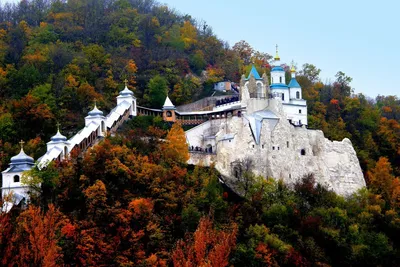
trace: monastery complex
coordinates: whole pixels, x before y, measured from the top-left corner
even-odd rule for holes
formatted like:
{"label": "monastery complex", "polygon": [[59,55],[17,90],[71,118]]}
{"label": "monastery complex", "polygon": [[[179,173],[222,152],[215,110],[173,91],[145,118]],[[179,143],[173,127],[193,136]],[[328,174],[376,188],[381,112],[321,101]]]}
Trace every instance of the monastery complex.
{"label": "monastery complex", "polygon": [[47,144],[47,152],[36,161],[24,153],[22,146],[19,154],[11,158],[10,167],[2,172],[2,196],[13,191],[14,203],[28,197],[27,193],[28,187],[21,183],[21,174],[37,165],[39,169],[46,168],[50,161],[67,159],[72,151],[77,150],[83,152],[97,143],[108,134],[112,134],[127,120],[136,116],[145,115],[162,116],[164,121],[195,126],[186,132],[188,147],[190,154],[189,164],[209,166],[213,163],[228,185],[234,185],[247,170],[266,178],[282,179],[290,185],[304,176],[312,173],[317,181],[341,195],[348,195],[365,186],[365,182],[357,156],[350,140],[346,138],[340,142],[328,140],[320,130],[307,129],[307,102],[302,97],[302,89],[296,80],[294,67],[291,68],[291,79],[288,83],[285,79],[285,71],[280,65],[280,59],[277,52],[275,58],[275,65],[271,70],[270,80],[265,73],[261,77],[253,65],[248,77],[242,76],[239,90],[235,96],[208,97],[190,104],[176,107],[167,96],[162,109],[155,109],[138,106],[134,94],[126,87],[118,94],[116,107],[106,116],[95,106],[85,118],[85,127],[69,140],[58,131]]}

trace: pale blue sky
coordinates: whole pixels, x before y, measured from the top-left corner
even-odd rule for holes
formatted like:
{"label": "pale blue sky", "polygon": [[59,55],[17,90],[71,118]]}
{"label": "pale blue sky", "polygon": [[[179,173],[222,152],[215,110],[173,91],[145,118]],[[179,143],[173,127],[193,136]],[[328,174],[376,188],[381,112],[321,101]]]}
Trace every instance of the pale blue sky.
{"label": "pale blue sky", "polygon": [[[284,1],[258,0],[246,1],[230,0],[160,0],[183,14],[189,14],[195,18],[205,20],[221,40],[227,41],[232,46],[240,40],[245,40],[258,51],[274,54],[275,44],[279,44],[280,56],[282,61],[289,64],[293,59],[299,68],[303,63],[312,63],[322,70],[321,75],[322,82],[328,79],[335,80],[334,75],[341,70],[354,79],[351,85],[357,93],[361,92],[373,98],[379,94],[400,96],[400,84],[396,78],[400,71],[400,55],[399,51],[400,37],[400,18],[399,14],[400,0],[383,0],[379,1],[365,0],[306,0],[298,1],[288,0]],[[18,2],[18,0],[0,0],[2,3],[9,2]]]}
{"label": "pale blue sky", "polygon": [[205,20],[213,29],[219,38],[228,41],[232,47],[237,41],[245,40],[257,50],[274,54],[275,50],[275,43],[279,45],[279,53],[282,61],[289,64],[293,59],[299,67],[305,63],[312,63],[322,70],[321,75],[321,80],[333,79],[338,70],[344,72],[353,79],[352,86],[357,94],[361,92],[373,98],[379,94],[400,96],[400,84],[397,77],[400,73],[400,55],[399,50],[400,40],[399,36],[400,32],[400,1],[392,0],[371,1],[351,0],[306,0],[298,1],[288,0],[284,1],[256,0],[249,1],[205,0],[198,1],[178,0],[164,0],[163,2],[181,12],[189,14],[193,17]]}

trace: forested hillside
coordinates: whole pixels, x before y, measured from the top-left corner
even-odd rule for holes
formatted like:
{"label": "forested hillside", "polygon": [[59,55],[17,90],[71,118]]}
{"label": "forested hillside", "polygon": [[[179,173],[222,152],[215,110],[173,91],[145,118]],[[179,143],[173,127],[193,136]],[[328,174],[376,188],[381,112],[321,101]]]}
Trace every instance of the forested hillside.
{"label": "forested hillside", "polygon": [[[23,265],[160,266],[230,266],[353,266],[398,265],[400,254],[398,237],[400,233],[400,99],[396,96],[379,96],[373,99],[361,94],[354,95],[351,88],[351,78],[340,70],[331,84],[321,82],[319,69],[311,63],[298,66],[297,79],[303,90],[303,97],[308,101],[309,127],[323,130],[328,139],[340,140],[347,136],[355,147],[369,187],[346,199],[315,185],[312,175],[290,188],[278,181],[266,180],[247,174],[250,185],[245,197],[239,197],[220,185],[214,169],[186,166],[187,150],[182,130],[176,125],[167,133],[168,128],[158,118],[142,117],[131,120],[117,136],[109,137],[84,156],[74,155],[70,161],[54,162],[44,171],[33,170],[30,174],[42,187],[36,188],[32,183],[32,203],[27,210],[17,210],[0,215],[0,256],[2,265]],[[19,152],[18,140],[26,140],[25,151],[36,159],[45,153],[45,144],[56,131],[56,123],[61,122],[61,131],[69,137],[83,126],[84,118],[96,99],[99,108],[106,112],[115,106],[115,99],[126,78],[141,106],[161,107],[167,93],[176,105],[188,103],[211,94],[214,82],[225,80],[239,82],[241,75],[248,73],[253,62],[260,73],[270,74],[271,57],[268,53],[256,51],[244,40],[231,47],[212,32],[212,26],[151,0],[23,0],[17,5],[5,4],[0,9],[0,170],[6,169],[11,157]],[[290,77],[288,65],[283,65]],[[159,142],[160,138],[174,142]]]}

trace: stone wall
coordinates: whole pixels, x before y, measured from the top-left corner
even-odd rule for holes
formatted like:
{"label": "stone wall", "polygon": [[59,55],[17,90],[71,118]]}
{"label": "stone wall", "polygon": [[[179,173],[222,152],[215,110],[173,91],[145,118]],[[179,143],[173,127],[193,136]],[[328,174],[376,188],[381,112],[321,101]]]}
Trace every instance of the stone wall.
{"label": "stone wall", "polygon": [[[288,122],[285,115],[282,111],[282,105],[279,100],[270,100],[269,109],[279,117],[279,121],[274,129],[270,129],[268,121],[264,119],[262,123],[260,143],[256,145],[246,117],[233,117],[225,119],[221,122],[219,131],[216,135],[216,147],[215,166],[221,174],[229,179],[235,179],[235,164],[239,162],[251,165],[251,171],[264,177],[272,177],[276,179],[282,179],[287,183],[292,184],[308,174],[313,173],[317,181],[341,195],[348,195],[365,186],[365,182],[356,153],[349,139],[345,139],[339,142],[326,139],[321,130],[310,130],[303,127],[295,127]],[[199,142],[198,135],[193,131],[188,137],[189,144],[191,140]],[[208,125],[197,128],[204,132]],[[191,162],[200,161],[191,157]],[[230,138],[226,138],[229,134]]]}

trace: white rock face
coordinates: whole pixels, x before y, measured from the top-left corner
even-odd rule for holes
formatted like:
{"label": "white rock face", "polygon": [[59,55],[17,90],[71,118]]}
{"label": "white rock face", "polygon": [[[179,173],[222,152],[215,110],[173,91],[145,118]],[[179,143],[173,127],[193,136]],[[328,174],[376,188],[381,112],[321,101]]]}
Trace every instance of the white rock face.
{"label": "white rock face", "polygon": [[[340,142],[336,141],[331,141],[324,137],[323,132],[319,130],[310,130],[303,127],[295,127],[288,122],[282,110],[282,106],[279,100],[270,99],[265,105],[267,110],[272,111],[279,120],[268,118],[261,120],[261,128],[259,132],[259,143],[256,143],[254,135],[258,132],[250,128],[249,117],[255,114],[247,112],[246,116],[228,118],[220,121],[220,129],[215,136],[215,156],[202,161],[199,155],[193,155],[189,161],[193,164],[200,163],[207,166],[213,159],[216,168],[223,175],[233,181],[243,168],[243,162],[251,163],[251,171],[257,175],[282,179],[288,184],[292,184],[305,175],[313,173],[317,182],[341,195],[348,195],[365,186],[365,182],[357,156],[350,140],[346,138]],[[201,139],[194,134],[195,130],[187,133],[188,144],[195,143],[202,147]],[[249,99],[246,104],[249,108],[254,104],[259,108],[259,103],[249,103],[253,99]],[[196,128],[205,131],[204,127]]]}

